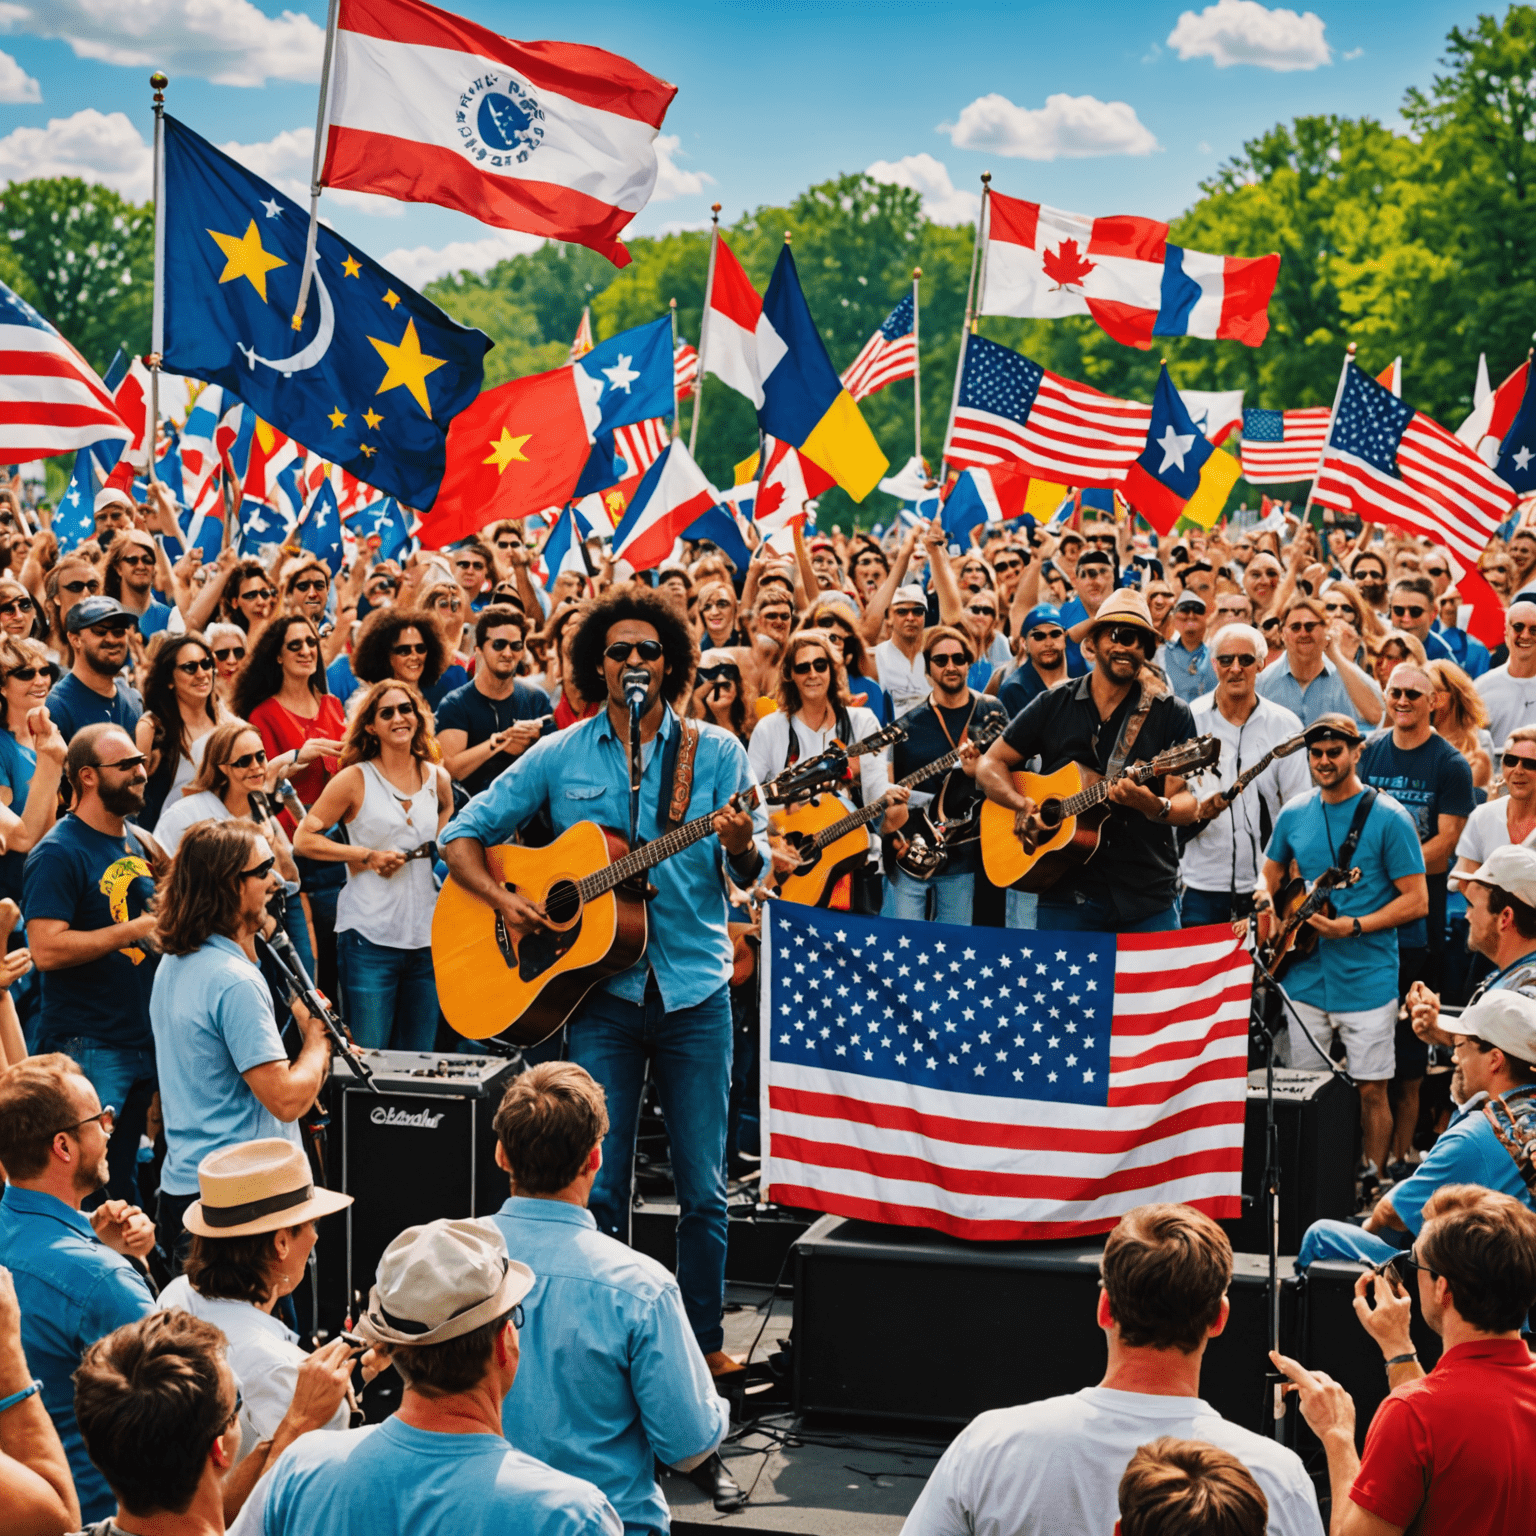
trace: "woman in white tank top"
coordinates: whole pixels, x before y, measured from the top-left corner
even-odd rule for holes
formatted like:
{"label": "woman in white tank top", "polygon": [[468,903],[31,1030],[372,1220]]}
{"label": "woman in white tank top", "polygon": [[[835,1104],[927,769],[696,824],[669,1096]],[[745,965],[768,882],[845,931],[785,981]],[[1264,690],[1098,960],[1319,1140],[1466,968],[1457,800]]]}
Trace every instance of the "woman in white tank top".
{"label": "woman in white tank top", "polygon": [[[439,1014],[429,941],[436,889],[433,873],[436,837],[452,813],[451,784],[446,770],[440,766],[430,710],[415,686],[388,678],[367,688],[346,732],[340,767],[298,828],[293,845],[302,857],[347,865],[347,882],[338,899],[336,925],[342,1011],[357,1043],[363,1047],[432,1050]],[[340,822],[349,840],[336,843],[323,833]]]}

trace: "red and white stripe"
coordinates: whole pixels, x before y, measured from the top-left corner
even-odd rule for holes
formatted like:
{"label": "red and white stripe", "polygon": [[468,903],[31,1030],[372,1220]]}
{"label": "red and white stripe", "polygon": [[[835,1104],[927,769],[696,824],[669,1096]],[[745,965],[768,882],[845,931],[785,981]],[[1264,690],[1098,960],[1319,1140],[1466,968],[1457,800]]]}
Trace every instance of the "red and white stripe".
{"label": "red and white stripe", "polygon": [[914,376],[917,366],[917,339],[910,333],[889,341],[878,328],[841,377],[842,384],[856,403],[892,383]]}
{"label": "red and white stripe", "polygon": [[[1104,1107],[938,1091],[888,1078],[822,1070],[765,1056],[768,1136],[761,1178],[768,1197],[778,1203],[891,1224],[928,1226],[970,1240],[1065,1238],[1107,1231],[1130,1209],[1153,1200],[1189,1203],[1217,1218],[1239,1215],[1252,963],[1228,928],[1210,927],[1168,935],[1118,936],[1108,1104]],[[771,929],[765,929],[764,963],[773,964]]]}
{"label": "red and white stripe", "polygon": [[699,360],[697,351],[687,343],[679,341],[674,353],[674,391],[678,400],[690,397],[697,386]]}
{"label": "red and white stripe", "polygon": [[718,495],[679,439],[669,443],[665,461],[657,470],[654,482],[647,476],[613,533],[613,559],[625,559],[636,572],[653,568],[668,557],[681,533],[718,503]]}
{"label": "red and white stripe", "polygon": [[1243,438],[1240,443],[1240,457],[1244,477],[1252,484],[1273,484],[1312,479],[1317,470],[1318,460],[1328,436],[1331,412],[1326,406],[1282,411],[1284,440],[1277,442],[1262,442]]}
{"label": "red and white stripe", "polygon": [[1046,372],[1025,422],[965,405],[958,407],[945,458],[954,467],[1017,464],[1035,478],[1083,487],[1109,487],[1123,482],[1130,466],[1145,449],[1152,416],[1151,405],[1120,399]]}
{"label": "red and white stripe", "polygon": [[[588,245],[623,266],[630,258],[616,237],[650,198],[658,174],[654,142],[677,88],[608,51],[575,43],[514,41],[418,0],[340,0],[322,184],[455,208],[491,225]],[[494,147],[480,138],[477,111],[487,92],[507,94],[509,80],[536,102],[541,135],[535,144],[517,149]]]}
{"label": "red and white stripe", "polygon": [[723,238],[717,236],[713,276],[701,326],[701,352],[704,370],[746,397],[760,410],[764,402],[763,380],[786,354],[786,344],[763,315],[763,302]]}
{"label": "red and white stripe", "polygon": [[615,448],[624,458],[628,466],[626,477],[645,472],[665,450],[671,439],[670,423],[667,418],[657,417],[635,424],[615,428],[612,433]]}
{"label": "red and white stripe", "polygon": [[52,326],[38,317],[34,324],[0,323],[0,462],[17,463],[79,449],[104,440],[132,441],[133,432],[119,414],[103,382],[86,361]]}

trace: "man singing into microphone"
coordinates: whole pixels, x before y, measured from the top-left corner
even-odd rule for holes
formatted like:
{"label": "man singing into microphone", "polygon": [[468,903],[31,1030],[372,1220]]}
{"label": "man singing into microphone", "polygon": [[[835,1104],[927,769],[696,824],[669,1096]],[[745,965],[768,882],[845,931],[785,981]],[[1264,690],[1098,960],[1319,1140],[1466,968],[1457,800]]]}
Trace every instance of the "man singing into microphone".
{"label": "man singing into microphone", "polygon": [[158,900],[156,935],[162,955],[149,1001],[168,1151],[161,1174],[157,1221],[161,1250],[172,1256],[183,1237],[182,1214],[199,1195],[198,1166],[209,1153],[247,1141],[281,1136],[301,1146],[297,1122],[313,1103],[329,1069],[330,1043],[323,1024],[295,1000],[290,1006],[302,1033],[302,1049],[291,1063],[278,1030],[270,995],[256,959],[255,938],[268,921],[267,902],[279,884],[272,847],[251,821],[199,822],[186,832]]}
{"label": "man singing into microphone", "polygon": [[[732,807],[730,797],[754,785],[746,753],[735,737],[711,722],[681,721],[675,705],[686,697],[698,653],[684,620],[645,587],[627,583],[604,595],[583,618],[571,648],[572,683],[588,701],[606,701],[605,711],[535,743],[443,829],[440,840],[452,877],[500,912],[515,942],[548,923],[539,907],[495,881],[486,864],[485,847],[512,841],[518,829],[546,806],[557,836],[580,822],[630,829],[630,694],[638,705],[643,768],[637,839],[649,842],[672,825],[713,812],[716,833],[651,868],[648,945],[639,963],[590,992],[568,1025],[567,1056],[587,1070],[606,1090],[610,1125],[589,1207],[601,1231],[628,1242],[631,1181],[641,1091],[647,1059],[652,1064],[668,1126],[679,1204],[677,1277],[690,1323],[714,1375],[740,1369],[723,1351],[722,1318],[727,1227],[724,1167],[732,1045],[729,994],[733,947],[727,932],[727,878],[746,889],[757,879],[767,855],[765,815]],[[685,728],[697,728],[689,794],[675,821],[670,812],[689,771]]]}

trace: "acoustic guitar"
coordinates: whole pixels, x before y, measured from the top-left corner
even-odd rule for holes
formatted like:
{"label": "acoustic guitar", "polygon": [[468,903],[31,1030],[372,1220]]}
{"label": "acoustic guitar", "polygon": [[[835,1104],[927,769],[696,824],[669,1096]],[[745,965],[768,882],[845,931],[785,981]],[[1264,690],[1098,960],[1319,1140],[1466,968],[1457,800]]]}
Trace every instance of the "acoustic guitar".
{"label": "acoustic guitar", "polygon": [[[949,863],[951,849],[975,835],[979,801],[957,816],[945,817],[942,811],[949,787],[963,774],[952,767],[927,806],[912,809],[904,827],[886,837],[886,873],[898,868],[914,880],[926,881],[945,871]],[[983,751],[1006,729],[1007,717],[993,715],[983,721],[968,739]],[[944,770],[956,753],[949,753],[924,769],[925,777]]]}
{"label": "acoustic guitar", "polygon": [[[1243,771],[1227,789],[1220,791],[1227,804],[1218,815],[1224,813],[1253,780],[1257,778],[1274,760],[1292,755],[1305,744],[1305,733],[1299,733],[1275,746],[1248,769]],[[1177,844],[1180,854],[1216,817],[1176,829]]]}
{"label": "acoustic guitar", "polygon": [[1361,870],[1355,867],[1346,872],[1334,867],[1323,872],[1309,891],[1303,879],[1297,876],[1282,886],[1275,899],[1275,914],[1279,927],[1268,942],[1257,947],[1258,964],[1276,981],[1281,980],[1292,964],[1315,951],[1320,935],[1306,920],[1317,913],[1333,916],[1330,895],[1334,890],[1353,885],[1361,878]]}
{"label": "acoustic guitar", "polygon": [[1089,859],[1099,846],[1101,826],[1112,808],[1107,792],[1116,781],[1143,784],[1162,775],[1192,772],[1218,761],[1220,745],[1212,734],[1175,746],[1147,761],[1130,765],[1109,781],[1092,768],[1072,762],[1048,775],[1016,772],[1011,776],[1018,791],[1035,802],[1037,838],[1033,851],[1026,851],[1015,830],[1015,812],[989,800],[981,806],[980,830],[983,867],[993,885],[1036,891],[1047,890],[1069,871]]}
{"label": "acoustic guitar", "polygon": [[[834,794],[822,794],[776,818],[776,828],[800,859],[796,869],[780,879],[779,895],[784,899],[803,905],[825,906],[839,877],[857,870],[867,858],[870,845],[869,824],[883,817],[890,804],[885,796],[851,813]],[[956,747],[897,781],[897,786],[908,788],[953,767],[959,760],[961,748]],[[982,748],[1004,729],[1006,721],[997,716],[979,726],[974,742]]]}
{"label": "acoustic guitar", "polygon": [[[521,1048],[538,1044],[559,1030],[593,986],[637,963],[649,939],[644,873],[713,832],[714,810],[631,850],[623,834],[592,822],[579,822],[542,849],[500,844],[485,849],[492,878],[543,908],[551,926],[514,941],[500,913],[452,879],[445,881],[433,912],[432,947],[440,1007],[456,1033],[474,1040],[501,1034]],[[755,787],[732,797],[730,805],[746,811],[755,807],[759,793]]]}
{"label": "acoustic guitar", "polygon": [[846,746],[834,740],[824,751],[811,758],[790,764],[764,786],[764,798],[769,805],[776,805],[802,799],[844,779],[851,759],[877,751],[906,740],[908,732],[901,725],[893,723],[854,743]]}

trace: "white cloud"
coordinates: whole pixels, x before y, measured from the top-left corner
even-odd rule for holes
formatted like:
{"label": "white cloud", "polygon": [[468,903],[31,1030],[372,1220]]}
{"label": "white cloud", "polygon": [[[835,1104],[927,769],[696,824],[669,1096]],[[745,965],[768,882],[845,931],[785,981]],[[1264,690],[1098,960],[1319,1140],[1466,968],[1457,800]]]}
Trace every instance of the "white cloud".
{"label": "white cloud", "polygon": [[44,177],[67,176],[105,185],[138,202],[146,201],[152,193],[151,150],[124,112],[103,114],[95,109],[84,109],[67,118],[51,119],[45,128],[17,128],[0,140],[0,183]]}
{"label": "white cloud", "polygon": [[706,184],[713,184],[714,178],[703,172],[683,170],[674,163],[673,156],[680,154],[680,136],[661,134],[655,141],[658,174],[651,201],[666,201],[681,197],[701,194]]}
{"label": "white cloud", "polygon": [[510,231],[504,231],[479,240],[454,242],[442,247],[398,248],[381,258],[382,265],[419,290],[433,280],[461,270],[484,272],[501,260],[535,251],[544,244],[542,237]]}
{"label": "white cloud", "polygon": [[[217,146],[246,168],[268,181],[307,209],[310,195],[314,139],[314,129],[308,126],[281,132],[270,140],[251,144],[228,142]],[[381,217],[402,217],[405,205],[395,199],[344,190],[326,189],[322,201],[322,220],[328,207],[345,207]]]}
{"label": "white cloud", "polygon": [[922,211],[934,224],[959,225],[973,221],[979,212],[980,194],[955,189],[945,165],[927,153],[905,156],[895,162],[877,161],[866,168],[865,174],[878,182],[909,188],[922,194]]}
{"label": "white cloud", "polygon": [[260,86],[270,79],[315,82],[319,79],[325,30],[305,15],[286,10],[276,17],[268,16],[249,0],[31,0],[27,3],[0,3],[0,31],[64,40],[78,57],[122,66],[162,68],[171,76],[192,75],[225,85]]}
{"label": "white cloud", "polygon": [[1315,12],[1300,13],[1284,8],[1269,9],[1255,0],[1219,0],[1199,13],[1184,11],[1167,40],[1168,46],[1177,50],[1181,59],[1210,57],[1218,68],[1245,63],[1277,71],[1309,70],[1330,62],[1331,51],[1324,38],[1325,24]]}
{"label": "white cloud", "polygon": [[41,102],[42,98],[39,82],[28,75],[13,56],[0,51],[0,103],[11,104],[32,104]]}
{"label": "white cloud", "polygon": [[1000,94],[994,93],[976,99],[963,109],[955,123],[939,125],[938,131],[949,135],[957,148],[992,152],[1001,156],[1046,161],[1057,159],[1113,155],[1147,156],[1160,148],[1154,136],[1139,120],[1133,107],[1124,102],[1105,102],[1091,96],[1072,97],[1062,92],[1048,96],[1043,109],[1022,108]]}
{"label": "white cloud", "polygon": [[1362,56],[1365,51],[1363,47],[1357,47],[1344,53],[1341,58],[1352,61]]}

